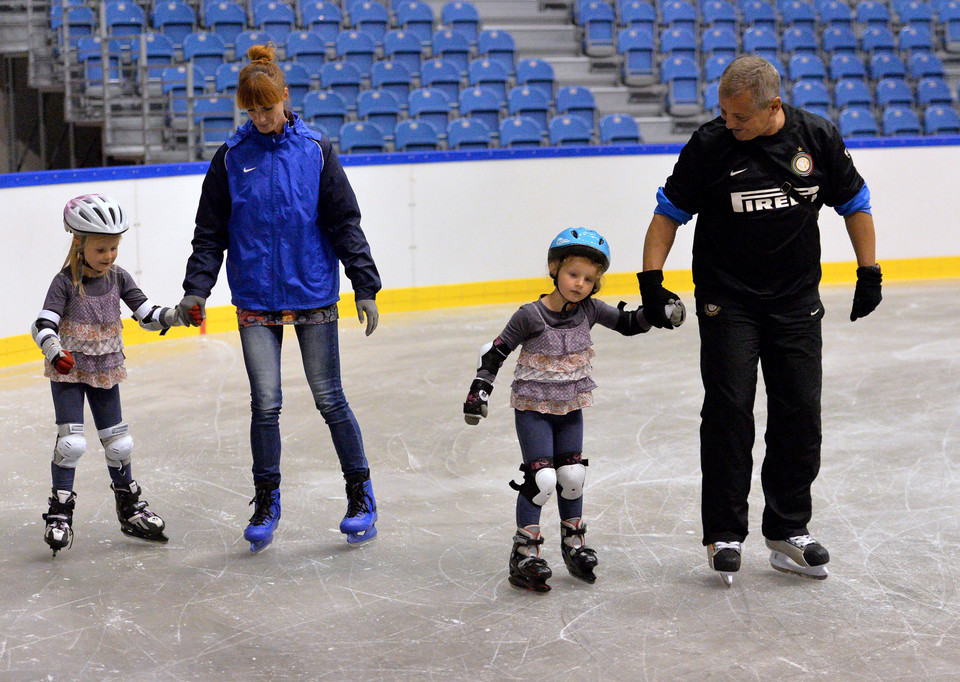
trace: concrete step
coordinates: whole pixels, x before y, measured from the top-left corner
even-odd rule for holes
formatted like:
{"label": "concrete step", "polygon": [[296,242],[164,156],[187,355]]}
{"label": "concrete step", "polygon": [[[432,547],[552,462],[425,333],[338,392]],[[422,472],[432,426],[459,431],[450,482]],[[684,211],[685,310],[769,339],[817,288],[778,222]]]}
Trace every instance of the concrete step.
{"label": "concrete step", "polygon": [[616,64],[594,61],[587,57],[547,57],[546,60],[553,66],[557,86],[574,85],[581,85],[593,88],[599,86],[614,86],[619,84],[619,71]]}
{"label": "concrete step", "polygon": [[577,28],[572,25],[553,25],[499,24],[488,28],[506,31],[510,33],[514,39],[517,58],[534,58],[546,55],[567,56],[580,56],[580,48]]}

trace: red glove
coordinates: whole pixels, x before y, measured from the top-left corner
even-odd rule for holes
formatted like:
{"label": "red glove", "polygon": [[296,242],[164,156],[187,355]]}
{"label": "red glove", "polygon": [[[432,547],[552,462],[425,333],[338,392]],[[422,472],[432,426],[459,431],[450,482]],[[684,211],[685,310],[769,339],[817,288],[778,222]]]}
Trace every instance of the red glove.
{"label": "red glove", "polygon": [[58,373],[64,375],[69,374],[72,368],[76,365],[71,353],[67,350],[61,350],[59,355],[52,364]]}

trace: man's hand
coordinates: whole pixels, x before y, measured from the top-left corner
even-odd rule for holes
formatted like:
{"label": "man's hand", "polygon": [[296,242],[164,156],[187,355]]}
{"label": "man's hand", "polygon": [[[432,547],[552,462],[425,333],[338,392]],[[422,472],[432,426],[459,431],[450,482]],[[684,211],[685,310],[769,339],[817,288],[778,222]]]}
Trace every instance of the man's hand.
{"label": "man's hand", "polygon": [[[663,277],[663,270],[648,270],[637,274],[644,310],[645,319],[655,327],[671,329],[682,324],[685,319],[685,309],[678,295],[662,287]],[[668,308],[671,304],[676,307],[668,313]]]}
{"label": "man's hand", "polygon": [[882,276],[879,264],[871,266],[865,266],[857,268],[857,280],[850,318],[851,322],[868,315],[878,306],[882,299],[881,288]]}
{"label": "man's hand", "polygon": [[374,300],[370,299],[356,300],[356,306],[360,323],[363,324],[366,317],[366,326],[365,335],[370,336],[377,327],[379,317],[377,304]]}
{"label": "man's hand", "polygon": [[177,306],[181,321],[187,326],[200,326],[206,316],[205,307],[205,298],[192,295],[186,295]]}

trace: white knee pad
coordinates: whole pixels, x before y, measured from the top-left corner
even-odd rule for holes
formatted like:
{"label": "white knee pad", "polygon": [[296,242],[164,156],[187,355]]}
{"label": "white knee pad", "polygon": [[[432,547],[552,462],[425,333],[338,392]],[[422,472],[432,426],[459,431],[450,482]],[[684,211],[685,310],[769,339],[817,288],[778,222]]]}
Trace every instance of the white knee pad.
{"label": "white knee pad", "polygon": [[58,429],[58,435],[53,457],[54,464],[64,468],[76,468],[79,460],[85,452],[87,444],[83,431],[83,424],[59,424]]}
{"label": "white knee pad", "polygon": [[510,487],[518,491],[532,503],[541,507],[546,504],[555,491],[557,484],[557,473],[549,459],[534,460],[530,465],[524,464],[520,466],[520,470],[524,472],[524,480],[522,484],[518,484],[514,481],[510,481]]}
{"label": "white knee pad", "polygon": [[129,461],[133,448],[133,440],[128,432],[129,426],[123,422],[112,427],[99,430],[98,435],[104,448],[104,451],[108,466],[120,467]]}
{"label": "white knee pad", "polygon": [[585,468],[589,461],[581,459],[581,453],[569,453],[556,457],[558,490],[561,497],[568,500],[574,500],[582,497],[585,478]]}

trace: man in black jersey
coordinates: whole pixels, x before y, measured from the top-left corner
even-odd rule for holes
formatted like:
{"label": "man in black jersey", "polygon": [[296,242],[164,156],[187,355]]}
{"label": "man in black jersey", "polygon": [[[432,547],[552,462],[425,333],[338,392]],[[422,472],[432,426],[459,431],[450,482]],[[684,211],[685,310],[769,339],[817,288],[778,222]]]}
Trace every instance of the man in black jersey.
{"label": "man in black jersey", "polygon": [[657,316],[667,300],[679,298],[662,287],[662,269],[679,227],[697,213],[692,266],[701,343],[701,372],[705,393],[701,416],[702,520],[710,566],[729,584],[740,565],[741,545],[748,533],[748,506],[755,427],[753,415],[758,361],[763,373],[769,402],[762,477],[765,505],[761,526],[774,568],[820,579],[827,578],[828,551],[810,537],[807,526],[812,512],[810,489],[820,467],[821,427],[821,322],[824,312],[817,288],[821,277],[818,214],[822,205],[832,206],[843,218],[859,265],[851,321],[869,314],[881,301],[881,273],[875,257],[875,234],[868,187],[857,171],[836,127],[822,118],[781,102],[779,77],[774,65],[752,54],[734,60],[725,71],[719,85],[721,117],[701,126],[682,150],[671,175],[658,192],[655,212],[645,237],[642,273],[638,274],[644,307],[652,324],[670,329],[670,321]]}

